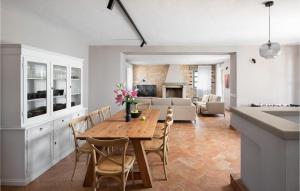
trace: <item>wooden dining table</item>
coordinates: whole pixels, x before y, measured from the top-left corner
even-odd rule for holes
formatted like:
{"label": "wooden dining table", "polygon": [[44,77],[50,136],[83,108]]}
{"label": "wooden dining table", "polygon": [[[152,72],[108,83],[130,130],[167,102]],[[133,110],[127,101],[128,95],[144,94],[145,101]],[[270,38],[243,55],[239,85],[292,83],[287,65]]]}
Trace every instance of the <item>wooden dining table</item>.
{"label": "wooden dining table", "polygon": [[[159,118],[160,112],[158,109],[147,109],[143,110],[141,115],[139,118],[133,119],[129,122],[125,122],[125,111],[118,112],[109,118],[94,126],[78,136],[78,138],[84,140],[88,137],[92,137],[98,139],[112,139],[124,137],[128,137],[132,143],[138,166],[140,172],[135,172],[134,179],[142,179],[144,187],[151,188],[152,186],[152,179],[146,155],[143,145],[143,141],[152,139]],[[93,179],[93,161],[91,156],[88,166],[83,185],[87,187],[92,185]],[[145,120],[142,119],[141,116],[145,116]]]}

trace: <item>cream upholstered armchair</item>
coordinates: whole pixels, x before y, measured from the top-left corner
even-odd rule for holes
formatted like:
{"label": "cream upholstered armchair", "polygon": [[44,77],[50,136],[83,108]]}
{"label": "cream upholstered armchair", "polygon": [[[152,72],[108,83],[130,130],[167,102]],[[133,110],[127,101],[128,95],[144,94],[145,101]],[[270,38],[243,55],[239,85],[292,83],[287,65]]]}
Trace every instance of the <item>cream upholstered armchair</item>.
{"label": "cream upholstered armchair", "polygon": [[197,108],[197,113],[206,114],[223,114],[225,117],[225,111],[224,102],[221,101],[221,98],[222,97],[211,94],[212,95],[204,95],[201,100],[201,101],[196,102]]}

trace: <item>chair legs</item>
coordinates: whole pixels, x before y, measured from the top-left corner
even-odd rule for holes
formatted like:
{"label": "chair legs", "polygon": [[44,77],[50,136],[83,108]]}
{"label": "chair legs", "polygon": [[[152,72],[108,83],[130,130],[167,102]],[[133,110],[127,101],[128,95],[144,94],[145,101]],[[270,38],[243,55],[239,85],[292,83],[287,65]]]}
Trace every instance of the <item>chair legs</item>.
{"label": "chair legs", "polygon": [[87,157],[86,164],[88,164],[90,158],[90,154],[87,154]]}
{"label": "chair legs", "polygon": [[73,181],[73,177],[74,177],[77,165],[78,160],[78,156],[76,151],[75,156],[76,154],[75,159],[75,163],[72,175],[71,180],[72,181]]}
{"label": "chair legs", "polygon": [[167,166],[168,163],[168,155],[166,153],[165,158],[165,162]]}
{"label": "chair legs", "polygon": [[[146,154],[155,153],[159,155],[161,160],[163,164],[164,176],[165,174],[165,180],[167,180],[167,171],[166,167],[168,162],[167,154],[165,153],[154,151],[156,152],[146,152]],[[166,150],[165,152],[167,152]]]}
{"label": "chair legs", "polygon": [[133,168],[132,166],[131,173],[132,184],[135,185],[134,177],[134,173]]}
{"label": "chair legs", "polygon": [[[79,160],[79,158],[82,153],[80,153],[76,152],[75,155],[76,155],[75,158],[75,163],[74,168],[72,174],[71,181],[73,181],[73,177],[74,177],[77,166],[77,164]],[[87,159],[86,164],[88,164],[90,158],[90,154],[88,152],[87,155]]]}
{"label": "chair legs", "polygon": [[121,190],[124,191],[125,191],[126,187],[126,179],[124,174],[121,181]]}
{"label": "chair legs", "polygon": [[164,158],[163,162],[163,166],[164,170],[165,180],[167,180],[167,171],[166,167],[167,163],[167,157],[166,150],[163,154],[163,158]]}
{"label": "chair legs", "polygon": [[165,178],[165,180],[169,179],[167,178],[167,174],[166,163],[164,161],[163,166]]}

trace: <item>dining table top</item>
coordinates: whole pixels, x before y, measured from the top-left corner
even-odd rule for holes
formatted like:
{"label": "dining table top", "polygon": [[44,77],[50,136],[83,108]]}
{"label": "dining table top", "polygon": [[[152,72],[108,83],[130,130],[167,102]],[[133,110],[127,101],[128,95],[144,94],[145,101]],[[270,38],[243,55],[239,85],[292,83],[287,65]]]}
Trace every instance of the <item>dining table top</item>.
{"label": "dining table top", "polygon": [[[133,118],[128,122],[125,121],[125,110],[120,111],[113,115],[109,118],[90,128],[83,133],[77,136],[78,139],[86,139],[87,137],[91,137],[101,139],[111,139],[116,138],[127,137],[130,139],[135,139],[148,140],[152,139],[159,118],[160,112],[158,109],[146,109],[142,111],[141,116],[137,118]],[[143,121],[142,116],[145,116],[145,119]]]}

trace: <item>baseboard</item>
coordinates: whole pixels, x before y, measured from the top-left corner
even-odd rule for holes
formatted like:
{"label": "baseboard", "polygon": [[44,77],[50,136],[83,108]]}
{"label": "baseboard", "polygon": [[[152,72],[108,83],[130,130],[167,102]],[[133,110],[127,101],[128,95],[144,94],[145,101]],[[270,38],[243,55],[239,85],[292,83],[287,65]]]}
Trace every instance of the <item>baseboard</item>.
{"label": "baseboard", "polygon": [[23,179],[2,179],[1,182],[1,186],[26,186],[29,182],[29,180]]}
{"label": "baseboard", "polygon": [[236,131],[236,128],[235,128],[230,124],[229,128]]}
{"label": "baseboard", "polygon": [[235,191],[249,191],[243,183],[241,179],[240,178],[240,174],[230,174],[230,183],[232,187]]}
{"label": "baseboard", "polygon": [[45,167],[42,169],[33,173],[25,179],[2,179],[0,183],[1,186],[25,186],[31,182],[33,181],[44,173],[59,162],[69,155],[75,150],[71,148],[70,150],[69,150],[60,157],[59,159],[55,160],[54,160]]}

